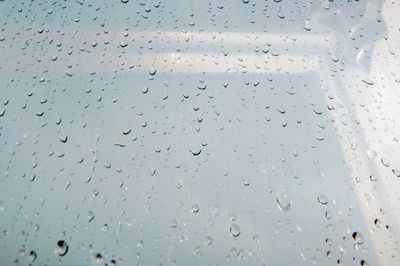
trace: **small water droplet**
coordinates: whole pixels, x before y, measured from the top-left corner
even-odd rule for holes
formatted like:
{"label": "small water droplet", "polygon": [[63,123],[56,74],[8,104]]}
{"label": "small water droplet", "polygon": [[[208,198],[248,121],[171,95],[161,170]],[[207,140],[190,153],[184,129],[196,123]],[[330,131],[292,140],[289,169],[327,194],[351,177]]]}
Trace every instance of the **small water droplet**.
{"label": "small water droplet", "polygon": [[147,87],[143,87],[141,91],[143,94],[147,94],[149,90],[149,88]]}
{"label": "small water droplet", "polygon": [[156,171],[156,169],[152,168],[149,170],[150,175],[153,176],[155,175]]}
{"label": "small water droplet", "polygon": [[280,193],[276,198],[276,200],[278,204],[279,209],[280,209],[284,211],[288,211],[291,207],[291,203],[288,199],[286,193]]}
{"label": "small water droplet", "polygon": [[213,243],[213,238],[209,236],[208,235],[205,239],[205,240],[204,244],[209,246],[210,245]]}
{"label": "small water droplet", "polygon": [[198,213],[199,211],[200,210],[198,205],[196,204],[192,206],[191,209],[192,213]]}
{"label": "small water droplet", "polygon": [[68,139],[68,136],[62,136],[64,137],[60,137],[59,139],[62,143],[66,143]]}
{"label": "small water droplet", "polygon": [[91,257],[92,261],[93,264],[97,265],[101,264],[103,260],[103,256],[99,253],[96,254]]}
{"label": "small water droplet", "polygon": [[370,180],[373,181],[377,181],[378,179],[378,177],[374,175],[370,175]]}
{"label": "small water droplet", "polygon": [[366,80],[362,79],[362,83],[363,82],[368,85],[374,85],[374,82],[369,80]]}
{"label": "small water droplet", "polygon": [[108,232],[109,228],[108,224],[103,224],[101,228],[101,231],[104,232]]}
{"label": "small water droplet", "polygon": [[392,168],[392,173],[396,175],[398,177],[400,177],[400,169],[398,169],[394,168],[393,170]]}
{"label": "small water droplet", "polygon": [[177,228],[178,224],[178,221],[176,219],[172,219],[171,222],[171,228]]}
{"label": "small water droplet", "polygon": [[88,211],[87,214],[87,220],[89,224],[95,217],[92,211]]}

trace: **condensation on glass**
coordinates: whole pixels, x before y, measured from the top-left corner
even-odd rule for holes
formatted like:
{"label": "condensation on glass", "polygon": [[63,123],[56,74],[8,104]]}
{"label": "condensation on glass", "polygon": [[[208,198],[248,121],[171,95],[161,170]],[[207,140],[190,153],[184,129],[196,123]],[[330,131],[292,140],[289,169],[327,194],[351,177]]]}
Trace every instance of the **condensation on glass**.
{"label": "condensation on glass", "polygon": [[63,0],[43,1],[1,0],[0,6],[0,265],[379,265],[400,265],[400,145],[399,141],[400,123],[400,1],[323,0],[301,1],[271,0],[148,0]]}

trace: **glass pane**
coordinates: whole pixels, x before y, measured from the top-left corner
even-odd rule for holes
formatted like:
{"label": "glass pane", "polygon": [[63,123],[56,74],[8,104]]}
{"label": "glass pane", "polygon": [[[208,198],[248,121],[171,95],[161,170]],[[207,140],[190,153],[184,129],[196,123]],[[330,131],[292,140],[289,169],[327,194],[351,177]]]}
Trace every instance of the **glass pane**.
{"label": "glass pane", "polygon": [[0,8],[0,265],[400,265],[399,235],[400,231],[400,145],[399,141],[400,87],[400,1],[365,1],[341,0],[293,1],[269,0],[188,0],[184,1],[134,0],[19,1],[1,0]]}

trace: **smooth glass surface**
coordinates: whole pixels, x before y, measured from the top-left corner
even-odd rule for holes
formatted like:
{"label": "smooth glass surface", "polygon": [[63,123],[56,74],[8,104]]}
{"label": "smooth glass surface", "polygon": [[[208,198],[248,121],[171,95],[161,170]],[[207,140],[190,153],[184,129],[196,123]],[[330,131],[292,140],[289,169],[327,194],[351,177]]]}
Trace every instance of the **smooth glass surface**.
{"label": "smooth glass surface", "polygon": [[2,0],[0,6],[0,265],[359,265],[400,265],[400,135],[400,2],[375,0],[364,1],[208,0],[135,1],[131,0],[24,1]]}

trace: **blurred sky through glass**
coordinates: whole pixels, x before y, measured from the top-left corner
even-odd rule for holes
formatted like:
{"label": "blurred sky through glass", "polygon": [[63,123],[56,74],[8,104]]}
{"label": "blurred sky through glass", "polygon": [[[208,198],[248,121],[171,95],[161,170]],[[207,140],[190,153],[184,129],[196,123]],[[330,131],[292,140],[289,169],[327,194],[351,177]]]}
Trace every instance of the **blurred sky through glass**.
{"label": "blurred sky through glass", "polygon": [[274,0],[208,0],[135,1],[131,0],[23,1],[2,0],[0,7],[0,265],[331,265],[400,265],[400,145],[399,141],[400,93],[400,1],[365,1],[341,0],[294,1]]}

